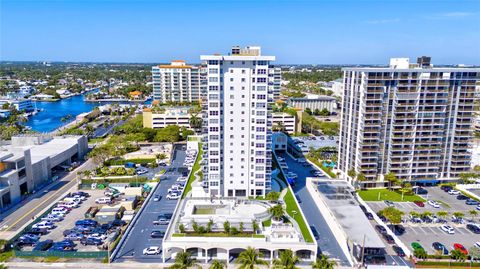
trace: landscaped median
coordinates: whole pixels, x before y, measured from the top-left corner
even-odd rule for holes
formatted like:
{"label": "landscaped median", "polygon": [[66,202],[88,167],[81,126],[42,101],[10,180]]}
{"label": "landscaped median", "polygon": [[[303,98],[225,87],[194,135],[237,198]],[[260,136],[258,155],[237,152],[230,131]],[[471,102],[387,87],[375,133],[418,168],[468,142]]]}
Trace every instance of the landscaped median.
{"label": "landscaped median", "polygon": [[202,147],[202,143],[198,143],[198,151],[195,162],[192,168],[192,170],[189,176],[187,183],[183,192],[182,198],[186,197],[186,195],[190,192],[192,188],[192,184],[195,179],[196,176],[195,175],[199,170],[201,167],[200,163],[202,159],[203,151]]}
{"label": "landscaped median", "polygon": [[253,233],[247,234],[242,234],[244,233],[236,234],[231,234],[223,233],[213,232],[211,233],[178,233],[172,234],[172,237],[236,237],[255,238],[265,238],[265,235],[261,234],[251,234]]}
{"label": "landscaped median", "polygon": [[404,194],[402,197],[402,193],[386,189],[370,189],[366,190],[359,190],[357,193],[363,200],[368,202],[373,201],[381,201],[388,200],[394,202],[405,202],[426,201],[421,197],[414,194],[410,195]]}
{"label": "landscaped median", "polygon": [[312,243],[314,242],[312,237],[310,231],[309,227],[307,225],[303,215],[299,208],[294,196],[290,188],[288,188],[286,193],[283,199],[286,205],[286,211],[288,215],[294,219],[297,223],[302,233],[303,238],[304,238],[307,243]]}

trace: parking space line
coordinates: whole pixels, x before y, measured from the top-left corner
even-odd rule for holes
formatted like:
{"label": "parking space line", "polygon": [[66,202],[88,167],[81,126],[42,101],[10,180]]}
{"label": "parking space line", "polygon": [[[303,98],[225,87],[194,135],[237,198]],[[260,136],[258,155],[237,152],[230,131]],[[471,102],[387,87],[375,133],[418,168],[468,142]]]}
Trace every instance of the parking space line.
{"label": "parking space line", "polygon": [[463,229],[459,227],[459,228],[456,229],[459,233],[463,235],[466,234],[468,233],[464,233],[466,232],[461,230]]}

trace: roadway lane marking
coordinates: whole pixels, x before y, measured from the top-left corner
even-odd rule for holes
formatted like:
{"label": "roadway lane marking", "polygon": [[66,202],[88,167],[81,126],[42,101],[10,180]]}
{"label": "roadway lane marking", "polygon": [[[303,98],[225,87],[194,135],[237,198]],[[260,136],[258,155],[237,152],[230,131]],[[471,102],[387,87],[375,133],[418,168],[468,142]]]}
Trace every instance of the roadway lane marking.
{"label": "roadway lane marking", "polygon": [[457,230],[460,234],[464,235],[462,234],[466,234],[464,231],[463,232],[461,228],[458,228]]}
{"label": "roadway lane marking", "polygon": [[[4,230],[2,233],[7,232],[13,227],[21,221],[27,216],[47,202],[51,198],[64,189],[64,188],[69,187],[69,184],[71,184],[71,182],[77,182],[72,179],[72,180],[69,181],[68,180],[66,184],[56,191],[46,199],[28,212],[23,215],[16,221]],[[74,183],[72,187],[71,185],[70,188],[71,188],[75,185]],[[54,199],[54,200],[58,199],[58,197]]]}

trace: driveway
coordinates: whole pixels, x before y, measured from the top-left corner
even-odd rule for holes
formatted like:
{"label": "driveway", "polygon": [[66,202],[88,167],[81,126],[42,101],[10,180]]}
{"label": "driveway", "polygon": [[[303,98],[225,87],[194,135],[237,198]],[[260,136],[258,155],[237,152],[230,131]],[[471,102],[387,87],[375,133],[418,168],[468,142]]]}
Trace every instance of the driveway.
{"label": "driveway", "polygon": [[154,195],[159,195],[162,197],[160,201],[153,201],[153,199],[148,200],[144,207],[145,207],[138,219],[133,228],[129,233],[124,235],[126,239],[123,244],[118,246],[119,250],[113,260],[117,262],[128,260],[133,260],[139,262],[162,262],[161,255],[151,256],[142,255],[143,249],[152,246],[157,246],[161,248],[162,244],[162,238],[158,238],[154,239],[150,237],[150,233],[155,230],[160,231],[165,231],[168,225],[153,225],[153,221],[161,214],[172,213],[177,205],[178,200],[170,200],[166,199],[168,187],[175,183],[177,178],[181,176],[181,172],[185,169],[182,164],[185,158],[185,150],[182,149],[182,145],[176,145],[172,162],[170,166],[164,167],[167,171],[161,178],[161,181],[154,190]]}

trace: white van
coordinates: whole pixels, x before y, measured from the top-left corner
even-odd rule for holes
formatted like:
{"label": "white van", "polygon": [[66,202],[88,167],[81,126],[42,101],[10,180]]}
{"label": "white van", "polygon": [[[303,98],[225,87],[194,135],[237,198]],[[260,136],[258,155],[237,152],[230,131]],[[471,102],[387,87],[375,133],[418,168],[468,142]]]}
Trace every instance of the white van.
{"label": "white van", "polygon": [[74,208],[79,207],[78,203],[74,202],[62,201],[64,202],[60,202],[56,205],[60,207]]}
{"label": "white van", "polygon": [[95,203],[100,204],[110,204],[112,201],[111,197],[100,197],[102,198],[97,198],[95,201]]}
{"label": "white van", "polygon": [[74,202],[78,204],[79,204],[83,201],[81,199],[74,197],[68,197],[64,198],[64,201],[69,202]]}

